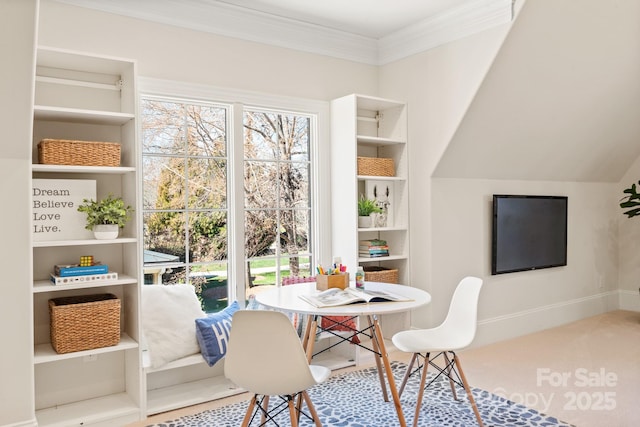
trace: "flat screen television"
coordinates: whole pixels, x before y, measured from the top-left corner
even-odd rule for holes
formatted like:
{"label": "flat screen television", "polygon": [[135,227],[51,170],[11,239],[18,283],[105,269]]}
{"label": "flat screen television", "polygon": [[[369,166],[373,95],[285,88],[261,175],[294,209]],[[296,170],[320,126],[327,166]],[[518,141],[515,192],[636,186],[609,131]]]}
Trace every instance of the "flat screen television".
{"label": "flat screen television", "polygon": [[500,195],[493,195],[492,259],[492,275],[522,271],[555,267],[567,265],[567,216],[568,198],[563,196]]}

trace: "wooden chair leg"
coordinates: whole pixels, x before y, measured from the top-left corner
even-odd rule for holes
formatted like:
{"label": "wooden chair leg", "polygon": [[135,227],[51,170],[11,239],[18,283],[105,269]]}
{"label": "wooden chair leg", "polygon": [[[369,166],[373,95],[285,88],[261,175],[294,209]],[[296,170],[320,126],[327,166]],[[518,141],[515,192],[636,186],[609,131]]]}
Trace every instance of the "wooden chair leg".
{"label": "wooden chair leg", "polygon": [[270,397],[271,396],[264,396],[262,402],[262,408],[265,410],[261,412],[261,425],[264,425],[266,422],[266,415],[268,412]]}
{"label": "wooden chair leg", "polygon": [[308,391],[304,391],[301,393],[312,416],[316,427],[322,427],[322,424],[320,420],[314,405],[313,404],[307,392]]}
{"label": "wooden chair leg", "polygon": [[415,353],[414,352],[411,359],[403,378],[399,390],[398,394],[401,396],[408,380],[411,374],[412,369],[415,362],[419,354]]}
{"label": "wooden chair leg", "polygon": [[480,414],[467,381],[463,371],[461,365],[459,358],[454,354],[454,360],[459,374],[464,386],[466,392],[474,413],[476,417],[479,427],[484,427]]}
{"label": "wooden chair leg", "polygon": [[248,426],[254,409],[256,404],[257,396],[258,395],[254,395],[250,401],[249,406],[246,413],[241,425],[242,427],[246,427]]}
{"label": "wooden chair leg", "polygon": [[416,404],[416,407],[414,416],[413,427],[418,427],[418,420],[425,388],[426,384],[427,375],[429,362],[429,358],[430,354],[426,352],[425,359],[423,367],[423,371],[421,377],[420,386]]}
{"label": "wooden chair leg", "polygon": [[[451,373],[453,369],[452,364],[452,362],[447,355],[447,352],[443,352],[443,355],[445,360],[447,377],[448,377],[453,396],[456,401],[458,400],[457,394],[455,389],[455,385],[453,380],[451,376]],[[455,353],[452,353],[455,360]]]}
{"label": "wooden chair leg", "polygon": [[297,427],[298,425],[298,418],[296,409],[293,400],[293,396],[289,395],[291,396],[287,396],[288,405],[291,423],[291,427]]}

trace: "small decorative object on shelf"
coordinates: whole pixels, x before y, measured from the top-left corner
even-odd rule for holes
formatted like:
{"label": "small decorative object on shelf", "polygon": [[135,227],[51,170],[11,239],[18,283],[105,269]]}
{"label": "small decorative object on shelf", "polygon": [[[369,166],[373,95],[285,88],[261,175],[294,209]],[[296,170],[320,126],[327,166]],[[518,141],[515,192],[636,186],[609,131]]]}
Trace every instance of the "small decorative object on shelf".
{"label": "small decorative object on shelf", "polygon": [[372,226],[372,220],[371,213],[380,213],[381,210],[373,199],[369,199],[362,194],[358,200],[358,228],[368,228]]}
{"label": "small decorative object on shelf", "polygon": [[83,212],[87,215],[85,228],[89,230],[93,230],[96,239],[114,239],[118,237],[119,228],[123,228],[126,223],[130,218],[133,211],[132,207],[125,204],[122,198],[114,196],[110,194],[107,198],[97,201],[90,199],[84,199],[83,204],[78,207],[78,212]]}
{"label": "small decorative object on shelf", "polygon": [[82,240],[91,238],[91,234],[82,226],[83,214],[76,209],[84,199],[96,198],[96,180],[78,179],[47,179],[33,178],[32,183],[32,231],[34,241]]}
{"label": "small decorative object on shelf", "polygon": [[387,227],[392,227],[394,224],[393,211],[394,207],[393,192],[393,185],[390,181],[372,180],[365,180],[365,187],[366,197],[375,201],[380,210],[380,212],[374,215],[373,226],[378,228]]}
{"label": "small decorative object on shelf", "polygon": [[81,256],[80,259],[80,266],[90,266],[94,265],[94,263],[93,256],[89,255],[85,256]]}

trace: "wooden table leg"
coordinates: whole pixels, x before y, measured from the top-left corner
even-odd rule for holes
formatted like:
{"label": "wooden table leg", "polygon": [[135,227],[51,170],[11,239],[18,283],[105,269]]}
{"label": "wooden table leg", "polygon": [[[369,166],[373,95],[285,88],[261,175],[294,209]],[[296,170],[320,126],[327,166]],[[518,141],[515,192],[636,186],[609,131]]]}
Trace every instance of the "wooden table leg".
{"label": "wooden table leg", "polygon": [[303,347],[306,351],[308,363],[311,363],[317,329],[318,315],[308,315],[307,325],[303,340]]}
{"label": "wooden table leg", "polygon": [[372,316],[367,316],[368,323],[373,333],[372,338],[372,343],[373,351],[378,373],[382,391],[385,403],[389,401],[386,385],[386,383],[383,372],[382,355],[382,350],[378,344],[378,340],[373,321]]}
{"label": "wooden table leg", "polygon": [[381,327],[379,323],[378,317],[374,315],[373,318],[374,333],[376,336],[380,350],[381,355],[384,365],[391,392],[399,421],[401,427],[406,427],[406,423],[400,401],[399,395],[396,387],[394,378],[384,340]]}

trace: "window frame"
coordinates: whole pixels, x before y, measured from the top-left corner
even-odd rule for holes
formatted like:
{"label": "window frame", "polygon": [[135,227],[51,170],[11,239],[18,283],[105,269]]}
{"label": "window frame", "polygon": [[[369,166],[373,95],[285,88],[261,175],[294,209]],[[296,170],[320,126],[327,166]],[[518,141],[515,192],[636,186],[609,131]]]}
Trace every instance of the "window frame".
{"label": "window frame", "polygon": [[[311,220],[310,231],[313,237],[310,248],[315,263],[320,263],[324,260],[331,259],[331,243],[329,233],[321,233],[330,226],[330,202],[329,102],[230,89],[206,85],[139,77],[138,82],[138,103],[144,97],[173,99],[185,102],[221,104],[229,106],[227,137],[228,178],[227,197],[229,221],[228,236],[228,282],[236,285],[228,287],[229,301],[237,300],[240,305],[244,306],[246,267],[244,249],[244,217],[245,213],[243,181],[244,139],[243,117],[245,108],[300,113],[310,116],[310,187]],[[138,161],[142,162],[141,147]],[[141,120],[137,130],[141,133]],[[138,184],[142,186],[142,178]],[[138,138],[140,147],[142,141]]]}

